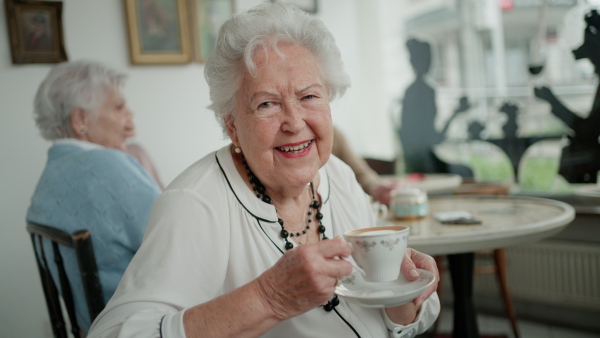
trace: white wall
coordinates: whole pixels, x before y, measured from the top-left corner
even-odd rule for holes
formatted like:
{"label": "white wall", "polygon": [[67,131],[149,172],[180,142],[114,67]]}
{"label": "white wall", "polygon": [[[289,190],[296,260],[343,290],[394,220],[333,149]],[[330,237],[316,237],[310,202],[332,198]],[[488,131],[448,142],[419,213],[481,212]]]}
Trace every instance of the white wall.
{"label": "white wall", "polygon": [[[98,60],[130,74],[124,92],[135,115],[138,131],[137,139],[151,154],[165,183],[169,183],[175,176],[193,162],[209,152],[225,144],[213,115],[204,108],[208,103],[208,89],[203,77],[203,66],[199,64],[154,66],[133,66],[129,64],[126,29],[122,1],[64,0],[63,18],[67,53],[71,61],[83,58]],[[0,228],[0,330],[5,337],[50,337],[51,333],[41,286],[24,220],[30,197],[44,165],[49,144],[40,137],[32,119],[32,102],[37,86],[50,69],[51,65],[11,65],[5,12],[0,8],[0,155],[2,159],[0,181],[0,213],[2,220]],[[333,105],[334,120],[349,136],[352,143],[361,155],[369,148],[376,155],[393,155],[388,133],[380,133],[374,123],[362,124],[371,118],[385,119],[384,101],[373,105],[374,100],[384,100],[377,90],[386,83],[370,75],[367,84],[361,77],[366,74],[361,58],[382,52],[371,48],[365,49],[361,46],[362,40],[373,39],[360,30],[376,25],[368,31],[377,33],[381,28],[369,20],[375,19],[383,4],[391,4],[391,0],[368,1],[368,7],[365,0],[319,0],[319,15],[335,35],[354,85],[342,100]],[[259,0],[238,0],[237,10],[246,9]],[[375,62],[368,67],[379,67]],[[363,16],[360,11],[370,11]]]}

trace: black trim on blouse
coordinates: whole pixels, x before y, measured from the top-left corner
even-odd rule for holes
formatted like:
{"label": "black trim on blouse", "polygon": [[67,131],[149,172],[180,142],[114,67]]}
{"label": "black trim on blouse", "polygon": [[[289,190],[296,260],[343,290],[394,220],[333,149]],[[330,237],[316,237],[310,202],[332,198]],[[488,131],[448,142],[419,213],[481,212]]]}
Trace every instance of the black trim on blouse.
{"label": "black trim on blouse", "polygon": [[259,218],[256,218],[258,225],[262,231],[266,236],[273,244],[281,253],[282,254],[284,254],[283,250],[275,243],[267,233],[262,226]]}
{"label": "black trim on blouse", "polygon": [[[234,195],[240,204],[249,214],[255,218],[260,229],[271,242],[283,255],[284,251],[277,245],[261,225],[261,221],[269,223],[274,223],[277,221],[271,221],[257,216],[252,213],[242,202],[235,192],[221,164],[217,155],[218,151],[215,155],[215,158],[220,169],[231,191]],[[338,309],[333,308],[338,317],[351,329],[358,338],[362,338],[359,334],[355,329],[337,310]],[[331,187],[329,178],[329,174],[326,168],[325,169],[328,179],[327,178],[328,190],[328,194],[324,200],[322,204],[328,203],[331,195]],[[331,230],[333,236],[333,224]],[[162,336],[162,329],[161,331],[161,338]],[[161,322],[161,328],[162,326],[162,320]]]}
{"label": "black trim on blouse", "polygon": [[355,334],[358,338],[362,338],[361,337],[359,334],[349,322],[338,312],[336,308],[333,308],[333,309],[338,316],[346,323]]}
{"label": "black trim on blouse", "polygon": [[255,215],[244,205],[235,192],[222,166],[221,165],[217,155],[217,153],[215,153],[215,158],[220,169],[223,174],[224,178],[225,178],[230,189],[242,207],[251,215],[258,220],[261,220],[268,223],[276,223],[276,221],[272,221],[265,219],[262,218]]}
{"label": "black trim on blouse", "polygon": [[160,322],[159,329],[160,337],[162,338],[164,337],[163,332],[163,323],[166,316],[166,315],[162,317]]}

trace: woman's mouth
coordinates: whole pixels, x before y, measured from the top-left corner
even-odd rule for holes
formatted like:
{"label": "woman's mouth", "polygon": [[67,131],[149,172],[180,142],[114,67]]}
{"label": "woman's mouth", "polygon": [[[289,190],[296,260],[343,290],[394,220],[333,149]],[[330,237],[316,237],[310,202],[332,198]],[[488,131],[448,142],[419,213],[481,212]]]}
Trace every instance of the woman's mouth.
{"label": "woman's mouth", "polygon": [[313,140],[311,140],[304,143],[302,143],[297,145],[291,146],[275,147],[280,151],[286,153],[292,154],[296,154],[300,153],[310,146],[312,144]]}

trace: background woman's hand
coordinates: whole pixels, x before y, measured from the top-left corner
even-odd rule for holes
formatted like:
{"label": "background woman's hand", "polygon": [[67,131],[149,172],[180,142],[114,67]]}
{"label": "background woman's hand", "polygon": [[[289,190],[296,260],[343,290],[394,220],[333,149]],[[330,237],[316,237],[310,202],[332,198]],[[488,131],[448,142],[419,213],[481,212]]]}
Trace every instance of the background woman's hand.
{"label": "background woman's hand", "polygon": [[419,275],[417,268],[433,272],[435,279],[434,283],[419,296],[412,301],[418,308],[432,293],[436,291],[439,281],[439,272],[435,260],[430,256],[410,248],[407,248],[402,264],[401,269],[402,272],[405,277],[410,280],[418,279]]}
{"label": "background woman's hand", "polygon": [[263,273],[257,280],[262,291],[263,298],[279,319],[283,320],[303,313],[326,303],[333,295],[338,278],[351,274],[352,268],[350,263],[337,257],[348,257],[351,253],[351,249],[347,242],[340,238],[322,241],[318,243],[299,246],[286,252],[273,267]]}
{"label": "background woman's hand", "polygon": [[384,180],[378,185],[373,188],[369,193],[374,200],[385,205],[389,207],[391,198],[391,194],[393,190],[397,190],[401,189],[404,185],[403,183],[395,179],[391,179],[387,180]]}

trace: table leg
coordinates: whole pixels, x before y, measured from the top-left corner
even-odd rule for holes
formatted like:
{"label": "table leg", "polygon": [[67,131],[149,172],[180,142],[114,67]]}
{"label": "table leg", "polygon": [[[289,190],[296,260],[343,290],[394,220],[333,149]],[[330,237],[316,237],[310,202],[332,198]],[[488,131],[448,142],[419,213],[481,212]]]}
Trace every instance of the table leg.
{"label": "table leg", "polygon": [[453,311],[454,318],[453,337],[458,338],[463,338],[480,337],[477,325],[477,319],[473,299],[473,279],[474,253],[458,254],[448,255],[449,268],[451,275],[454,298],[454,304]]}

